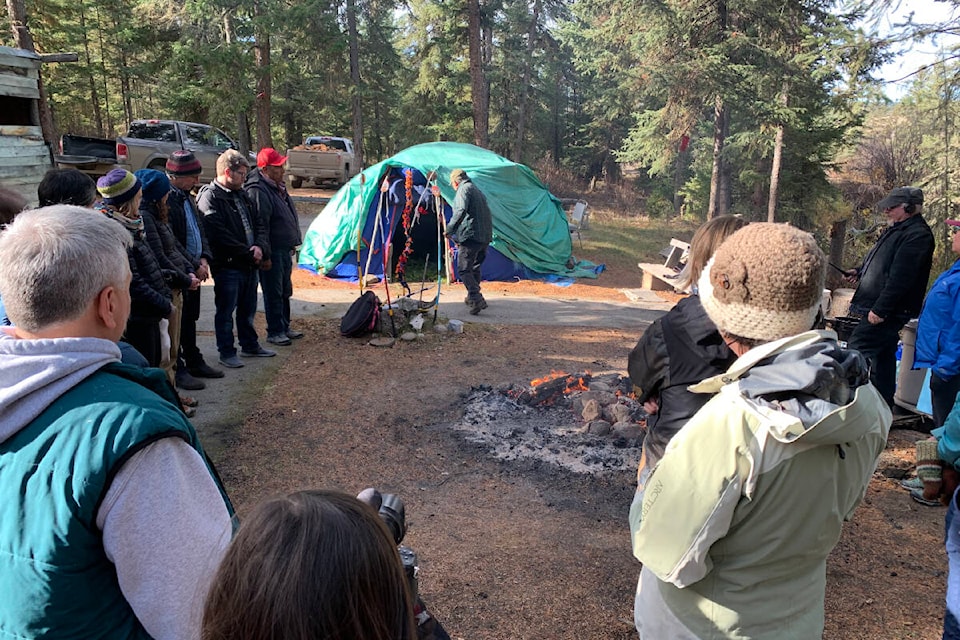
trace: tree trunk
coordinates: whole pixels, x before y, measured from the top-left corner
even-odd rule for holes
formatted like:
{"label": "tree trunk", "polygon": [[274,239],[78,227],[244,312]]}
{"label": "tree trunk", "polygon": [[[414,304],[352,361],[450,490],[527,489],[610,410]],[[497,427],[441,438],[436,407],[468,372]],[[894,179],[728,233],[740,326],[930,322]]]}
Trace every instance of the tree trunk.
{"label": "tree trunk", "polygon": [[[28,25],[24,0],[7,0],[7,8],[15,45],[18,48],[35,52],[35,45]],[[39,114],[35,113],[39,118],[39,122],[44,140],[51,150],[58,144],[59,137],[57,132],[53,114],[48,103],[46,93],[42,79],[42,73],[38,73],[38,87],[39,97],[38,104]]]}
{"label": "tree trunk", "polygon": [[724,181],[722,164],[723,160],[723,148],[726,134],[728,117],[726,108],[724,104],[723,97],[718,94],[715,99],[714,141],[713,154],[713,163],[711,176],[710,193],[707,217],[708,220],[726,213],[726,207],[724,192],[729,190],[729,186],[725,188],[720,184]]}
{"label": "tree trunk", "polygon": [[354,152],[354,161],[357,168],[364,168],[363,129],[362,114],[361,110],[362,84],[359,63],[359,37],[357,27],[356,4],[355,0],[347,0],[347,18],[349,37],[349,54],[352,89],[352,129]]}
{"label": "tree trunk", "polygon": [[[844,263],[844,250],[847,224],[847,220],[843,219],[833,223],[830,230],[829,263],[837,266],[842,267]],[[842,285],[843,283],[841,274],[830,266],[827,271],[827,276],[826,280],[828,289],[835,289]]]}
{"label": "tree trunk", "polygon": [[535,45],[537,40],[537,29],[541,7],[541,0],[534,0],[533,10],[527,35],[527,53],[523,69],[518,106],[516,133],[513,152],[513,160],[518,163],[523,161],[522,155],[524,143],[526,119],[527,104],[534,60]]}
{"label": "tree trunk", "polygon": [[[769,196],[767,211],[767,222],[771,223],[775,222],[778,199],[779,185],[782,161],[782,153],[786,124],[780,121],[777,128],[774,151],[771,170]],[[783,88],[780,101],[785,110],[788,105],[788,87],[785,81]]]}
{"label": "tree trunk", "polygon": [[85,17],[85,8],[81,0],[79,7],[79,17],[83,40],[85,68],[84,72],[87,77],[90,90],[91,105],[94,111],[94,117],[97,129],[97,136],[102,137],[105,135],[104,126],[97,88],[96,80],[93,71],[94,67],[91,61],[90,48],[88,33]]}
{"label": "tree trunk", "polygon": [[487,148],[489,144],[489,128],[488,93],[481,50],[481,14],[479,0],[467,0],[469,67],[471,80],[473,117],[474,123],[474,141],[477,146]]}
{"label": "tree trunk", "polygon": [[255,37],[254,51],[256,82],[255,104],[257,141],[257,148],[273,147],[271,127],[272,75],[270,64],[270,39],[269,34],[263,26],[263,15],[262,2],[254,2]]}

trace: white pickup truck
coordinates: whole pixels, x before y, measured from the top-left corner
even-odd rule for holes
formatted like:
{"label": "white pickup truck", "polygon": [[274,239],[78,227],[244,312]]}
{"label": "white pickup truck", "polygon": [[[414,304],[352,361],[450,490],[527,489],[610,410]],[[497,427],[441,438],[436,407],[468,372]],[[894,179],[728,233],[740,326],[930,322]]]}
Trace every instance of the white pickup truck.
{"label": "white pickup truck", "polygon": [[346,138],[327,136],[311,136],[306,138],[304,144],[287,150],[287,162],[286,175],[291,188],[300,188],[304,182],[313,181],[317,186],[327,181],[332,181],[338,186],[345,184],[352,177],[360,171],[355,162],[352,141]]}

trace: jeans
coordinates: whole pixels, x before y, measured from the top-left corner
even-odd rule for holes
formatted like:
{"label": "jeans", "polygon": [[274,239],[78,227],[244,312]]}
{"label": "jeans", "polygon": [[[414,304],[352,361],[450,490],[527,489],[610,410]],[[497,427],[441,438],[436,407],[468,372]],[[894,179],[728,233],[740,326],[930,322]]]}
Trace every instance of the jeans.
{"label": "jeans", "polygon": [[941,378],[936,374],[931,372],[929,387],[931,392],[932,410],[935,426],[942,427],[946,419],[953,407],[957,396],[960,391],[960,375],[955,376],[949,380],[945,380]]}
{"label": "jeans", "polygon": [[946,608],[944,618],[943,640],[960,640],[960,624],[957,619],[960,615],[960,521],[957,504],[958,494],[955,492],[949,505],[945,520],[946,550],[948,562],[948,569],[946,599]]}
{"label": "jeans", "polygon": [[866,313],[854,330],[848,342],[849,348],[857,350],[869,360],[871,368],[870,379],[888,405],[892,407],[896,383],[896,351],[899,338],[899,332],[907,321],[897,317],[891,317],[876,325],[869,324]]}
{"label": "jeans", "polygon": [[271,269],[259,273],[261,287],[263,296],[268,336],[284,336],[290,327],[290,299],[293,293],[292,280],[292,257],[290,249],[272,250],[270,258],[272,265]]}
{"label": "jeans", "polygon": [[234,310],[236,313],[237,335],[241,349],[252,353],[259,349],[258,337],[253,324],[257,306],[258,275],[256,270],[222,269],[214,273],[215,314],[214,320],[216,340],[219,353],[223,357],[230,357],[236,355],[236,349],[234,345],[233,322]]}
{"label": "jeans", "polygon": [[481,271],[481,266],[486,257],[487,245],[482,243],[476,243],[472,241],[465,241],[459,245],[457,257],[457,268],[459,277],[466,287],[469,301],[478,301],[482,299],[482,295],[480,291]]}

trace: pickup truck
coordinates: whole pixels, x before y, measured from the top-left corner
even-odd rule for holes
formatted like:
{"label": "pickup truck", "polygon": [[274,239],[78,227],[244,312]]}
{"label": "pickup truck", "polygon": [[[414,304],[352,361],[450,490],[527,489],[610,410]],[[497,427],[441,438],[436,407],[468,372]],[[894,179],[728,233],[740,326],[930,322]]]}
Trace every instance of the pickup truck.
{"label": "pickup truck", "polygon": [[128,133],[116,139],[116,156],[119,167],[132,171],[147,168],[163,171],[169,153],[183,149],[192,151],[202,165],[201,182],[211,182],[216,176],[216,160],[226,149],[238,149],[237,144],[225,133],[211,125],[181,121],[149,119],[131,121]]}
{"label": "pickup truck", "polygon": [[319,186],[325,181],[332,181],[338,186],[345,184],[350,178],[358,173],[359,169],[355,163],[352,141],[346,138],[326,136],[311,136],[306,138],[304,144],[287,150],[287,159],[286,176],[291,188],[300,188],[304,181],[312,181]]}
{"label": "pickup truck", "polygon": [[53,156],[57,168],[75,168],[89,175],[95,179],[99,178],[115,167],[117,162],[116,151],[116,140],[68,134],[63,134],[60,139],[58,153]]}

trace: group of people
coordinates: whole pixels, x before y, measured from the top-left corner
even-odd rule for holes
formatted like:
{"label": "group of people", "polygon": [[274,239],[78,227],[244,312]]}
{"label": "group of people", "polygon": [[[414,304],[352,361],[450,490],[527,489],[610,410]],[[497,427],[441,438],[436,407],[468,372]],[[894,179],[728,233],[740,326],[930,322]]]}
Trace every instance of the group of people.
{"label": "group of people", "polygon": [[[0,232],[0,291],[10,325],[0,329],[0,589],[0,636],[24,638],[106,637],[184,639],[413,639],[417,632],[414,601],[393,536],[370,503],[338,492],[303,491],[262,502],[239,526],[226,491],[180,404],[168,375],[162,369],[121,362],[120,339],[128,334],[134,306],[133,276],[150,247],[143,239],[145,223],[131,214],[141,189],[154,208],[160,200],[157,174],[113,174],[99,186],[106,202],[94,211],[87,200],[18,212]],[[224,193],[206,197],[227,200],[232,208],[214,202],[207,217],[241,212],[250,217],[234,226],[246,249],[217,257],[215,242],[210,262],[215,278],[222,267],[248,273],[284,248],[247,242],[248,229],[260,215],[237,196],[246,173],[228,157]],[[171,299],[157,296],[158,311],[170,313]],[[177,281],[188,291],[193,280]]]}
{"label": "group of people", "polygon": [[[925,298],[935,244],[932,232],[922,216],[923,192],[915,187],[896,188],[878,204],[890,223],[858,267],[843,272],[857,286],[850,313],[860,318],[845,347],[831,333],[822,331],[821,294],[827,262],[810,235],[785,225],[747,223],[732,215],[709,220],[694,236],[687,267],[692,293],[646,331],[629,356],[629,374],[649,416],[630,519],[634,556],[643,563],[635,598],[635,623],[641,638],[813,638],[822,635],[826,558],[839,538],[843,519],[849,519],[863,497],[892,423],[899,333],[908,321],[919,316],[914,368],[930,368],[936,457],[953,481],[943,483],[949,505],[946,521],[949,568],[943,638],[960,640],[960,524],[956,467],[960,460],[960,260],[938,278]],[[960,256],[960,221],[948,220],[954,254]],[[922,484],[911,495],[922,501]]]}

